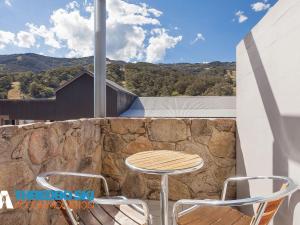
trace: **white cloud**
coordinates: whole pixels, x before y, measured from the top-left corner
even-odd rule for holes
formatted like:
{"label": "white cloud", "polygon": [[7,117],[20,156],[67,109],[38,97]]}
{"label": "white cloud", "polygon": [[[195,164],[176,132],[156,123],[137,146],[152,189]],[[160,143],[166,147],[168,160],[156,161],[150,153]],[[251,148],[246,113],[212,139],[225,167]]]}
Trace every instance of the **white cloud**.
{"label": "white cloud", "polygon": [[[137,4],[133,4],[123,0],[111,0],[107,2],[107,57],[114,59],[128,61],[140,61],[147,60],[153,62],[163,59],[167,49],[175,47],[182,37],[171,36],[161,25],[159,18],[163,13],[156,9],[149,7],[146,3]],[[16,36],[18,40],[17,44],[24,47],[32,46],[36,42],[35,38],[42,38],[43,44],[48,46],[52,49],[62,49],[67,51],[66,57],[80,57],[93,55],[94,21],[94,9],[92,3],[86,2],[81,5],[76,1],[72,1],[65,6],[54,11],[50,17],[50,25],[48,26],[31,23],[26,24],[28,31],[25,36],[24,31]],[[152,55],[156,55],[155,60]]]}
{"label": "white cloud", "polygon": [[9,6],[10,8],[12,5],[12,0],[4,0],[5,5]]}
{"label": "white cloud", "polygon": [[6,47],[6,45],[12,44],[22,48],[29,48],[33,47],[36,41],[34,35],[31,33],[24,31],[19,31],[16,36],[14,33],[0,30],[0,49],[2,49]]}
{"label": "white cloud", "polygon": [[31,33],[37,36],[44,38],[44,40],[45,44],[51,47],[56,48],[61,48],[61,46],[58,40],[56,39],[54,31],[50,29],[49,31],[44,25],[43,25],[39,27],[34,25],[35,24],[27,23],[26,25],[29,29],[30,33]]}
{"label": "white cloud", "polygon": [[235,13],[237,14],[235,14],[238,19],[238,22],[241,23],[246,22],[244,21],[248,20],[248,18],[244,13],[244,12],[240,10]]}
{"label": "white cloud", "polygon": [[67,10],[68,9],[72,9],[71,10],[73,9],[81,7],[80,6],[80,4],[78,2],[74,1],[71,2],[66,5]]}
{"label": "white cloud", "polygon": [[[135,5],[137,4],[131,4],[121,0],[112,0],[107,2],[107,9],[108,13],[107,24],[107,58],[129,61],[130,60],[143,60],[145,52],[145,47],[144,43],[146,38],[147,30],[142,26],[147,25],[160,25],[158,18],[162,13],[155,9],[150,8],[145,4]],[[68,4],[65,9],[59,9],[54,11],[50,19],[53,26],[50,28],[60,42],[63,42],[69,50],[68,57],[74,57],[89,56],[93,54],[93,34],[94,18],[93,5],[89,4],[85,4],[85,11],[90,15],[87,17],[82,16],[79,9],[78,10],[79,5],[73,2],[72,4]]]}
{"label": "white cloud", "polygon": [[151,8],[150,8],[145,4],[135,5],[137,4],[132,4],[122,0],[111,0],[107,2],[108,17],[107,21],[108,25],[118,23],[122,24],[137,25],[160,25],[160,21],[157,18],[163,13],[155,9]]}
{"label": "white cloud", "polygon": [[80,15],[80,11],[78,9],[70,10],[63,9],[59,9],[55,11],[51,16],[50,20],[53,25],[50,29],[54,33],[58,40],[65,43],[66,47],[70,50],[68,56],[71,57],[87,56],[92,55],[93,51],[93,42],[92,44],[93,36],[93,14],[88,19]]}
{"label": "white cloud", "polygon": [[148,37],[149,33],[144,26],[146,25],[155,26],[160,26],[160,22],[157,18],[162,15],[162,12],[156,9],[152,8],[145,4],[138,4],[140,5],[133,4],[120,0],[112,0],[107,2],[108,15],[107,24],[107,57],[114,59],[119,59],[127,61],[145,60],[146,48],[145,42],[147,37]]}
{"label": "white cloud", "polygon": [[202,33],[198,33],[196,36],[196,37],[191,43],[192,45],[199,41],[205,41],[205,39]]}
{"label": "white cloud", "polygon": [[108,29],[107,34],[108,39],[107,42],[107,57],[113,59],[126,60],[124,61],[135,60],[133,61],[139,60],[143,60],[144,58],[145,46],[144,42],[146,37],[146,30],[138,26],[122,25],[118,24],[113,26]]}
{"label": "white cloud", "polygon": [[[107,10],[108,14],[107,23],[107,57],[113,59],[128,61],[147,60],[148,62],[151,57],[148,57],[152,48],[151,41],[154,35],[157,40],[157,33],[149,33],[144,26],[160,26],[160,22],[157,18],[162,15],[162,12],[156,9],[152,8],[145,4],[133,4],[120,0],[111,0],[107,2]],[[53,29],[59,40],[63,40],[67,42],[67,46],[70,50],[68,57],[93,55],[93,42],[91,41],[93,38],[93,22],[94,18],[92,5],[86,5],[85,10],[91,15],[88,18],[84,18],[76,8],[72,10],[59,9],[52,14],[51,19],[54,25]],[[176,38],[176,37],[169,36],[164,29],[163,37]],[[167,45],[158,47],[164,51],[170,47]],[[147,36],[149,39],[149,46],[145,44]],[[165,52],[160,58],[164,56]]]}
{"label": "white cloud", "polygon": [[160,17],[163,13],[160,11],[153,8],[149,8],[148,11],[154,15],[156,17]]}
{"label": "white cloud", "polygon": [[161,61],[165,56],[167,48],[168,49],[173,48],[182,40],[182,36],[180,36],[174,37],[167,34],[167,31],[163,28],[156,28],[151,31],[152,35],[153,35],[149,40],[149,45],[146,50],[146,61],[149,62],[155,63]]}
{"label": "white cloud", "polygon": [[11,32],[3,31],[0,30],[0,49],[2,49],[6,47],[6,45],[11,44],[13,44],[15,39],[15,34]]}
{"label": "white cloud", "polygon": [[35,38],[33,34],[25,31],[21,31],[17,33],[16,41],[16,45],[19,47],[24,48],[30,48],[34,46],[35,42]]}
{"label": "white cloud", "polygon": [[251,8],[256,12],[258,12],[266,10],[270,8],[271,6],[271,4],[268,4],[267,1],[263,1],[265,2],[257,2],[251,5]]}

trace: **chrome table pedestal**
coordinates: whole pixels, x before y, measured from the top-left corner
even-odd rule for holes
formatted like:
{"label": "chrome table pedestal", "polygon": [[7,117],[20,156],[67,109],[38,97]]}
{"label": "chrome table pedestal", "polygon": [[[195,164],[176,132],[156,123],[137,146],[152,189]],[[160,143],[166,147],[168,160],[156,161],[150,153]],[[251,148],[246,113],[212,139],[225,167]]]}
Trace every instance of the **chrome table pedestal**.
{"label": "chrome table pedestal", "polygon": [[161,216],[161,224],[163,225],[167,225],[168,223],[168,175],[166,174],[164,175],[162,175],[161,186],[160,200]]}
{"label": "chrome table pedestal", "polygon": [[133,170],[137,172],[148,174],[161,175],[161,190],[160,197],[161,219],[161,225],[168,225],[168,175],[173,175],[187,173],[195,171],[200,169],[203,165],[203,160],[198,155],[194,155],[188,154],[181,152],[165,150],[157,150],[151,151],[141,152],[133,155],[127,158],[125,162],[128,167]]}

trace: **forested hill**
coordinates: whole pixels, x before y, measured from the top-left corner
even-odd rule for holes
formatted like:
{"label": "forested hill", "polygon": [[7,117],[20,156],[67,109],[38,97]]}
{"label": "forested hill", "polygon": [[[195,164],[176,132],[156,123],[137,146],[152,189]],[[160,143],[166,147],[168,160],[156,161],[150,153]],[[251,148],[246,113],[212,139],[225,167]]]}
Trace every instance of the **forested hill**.
{"label": "forested hill", "polygon": [[[188,95],[192,96],[203,95],[235,95],[235,62],[213,62],[205,64],[201,63],[193,64],[186,63],[170,64],[128,63],[119,61],[108,60],[107,71],[107,78],[115,82],[140,96],[169,96]],[[56,89],[63,84],[77,75],[84,70],[93,70],[93,57],[77,58],[55,58],[29,53],[31,54],[7,55],[0,55],[0,98],[7,98],[9,90],[13,88],[19,88],[20,98],[44,98],[53,97]]]}
{"label": "forested hill", "polygon": [[[93,56],[88,57],[76,58],[58,58],[46,56],[41,55],[32,53],[28,53],[24,54],[0,55],[0,72],[25,72],[29,71],[34,72],[39,72],[57,68],[60,67],[86,66],[93,64],[93,60],[94,60]],[[123,64],[126,62],[118,61],[112,61],[116,64]],[[108,62],[111,62],[111,60],[107,59]]]}
{"label": "forested hill", "polygon": [[93,63],[93,57],[75,58],[57,58],[51,57],[30,53],[26,54],[22,54],[4,55],[0,55],[0,72],[25,72],[29,71],[34,72],[39,72],[60,67],[66,67],[75,66],[79,65],[86,66]]}

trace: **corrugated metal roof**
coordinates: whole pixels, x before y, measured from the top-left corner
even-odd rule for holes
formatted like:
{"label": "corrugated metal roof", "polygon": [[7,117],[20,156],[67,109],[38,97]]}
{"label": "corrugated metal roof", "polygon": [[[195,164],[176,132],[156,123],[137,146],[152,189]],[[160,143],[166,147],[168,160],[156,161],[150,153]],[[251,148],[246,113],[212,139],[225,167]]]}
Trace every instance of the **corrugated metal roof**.
{"label": "corrugated metal roof", "polygon": [[193,97],[185,96],[179,97],[141,97],[137,98],[128,110],[121,114],[122,117],[193,117],[216,118],[223,118],[227,117],[232,118],[236,117],[236,97],[232,96],[197,96]]}

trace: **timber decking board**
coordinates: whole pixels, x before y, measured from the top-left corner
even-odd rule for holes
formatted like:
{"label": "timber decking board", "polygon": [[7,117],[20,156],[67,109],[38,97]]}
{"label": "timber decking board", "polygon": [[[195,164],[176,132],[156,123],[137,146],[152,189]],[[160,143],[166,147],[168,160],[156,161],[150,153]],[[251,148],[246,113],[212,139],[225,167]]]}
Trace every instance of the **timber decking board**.
{"label": "timber decking board", "polygon": [[84,209],[86,210],[79,210],[77,214],[80,220],[80,222],[84,224],[85,225],[103,225],[101,222],[96,219],[90,211],[89,209]]}
{"label": "timber decking board", "polygon": [[134,209],[129,206],[125,205],[114,206],[112,205],[95,205],[95,207],[91,209],[87,209],[81,210],[77,212],[79,219],[79,224],[82,225],[146,225],[146,220],[144,216]]}
{"label": "timber decking board", "polygon": [[104,205],[102,206],[105,211],[118,223],[124,225],[138,225],[138,224],[134,222],[131,218],[127,217],[127,215],[123,214],[120,210],[113,206],[108,205]]}
{"label": "timber decking board", "polygon": [[251,220],[252,218],[248,216],[243,214],[237,210],[229,207],[210,207],[204,206],[206,207],[199,207],[187,214],[180,217],[179,217],[178,221],[178,225],[250,225]]}
{"label": "timber decking board", "polygon": [[107,225],[119,225],[119,223],[116,223],[114,219],[108,214],[107,213],[100,205],[95,205],[95,208],[93,209],[91,209],[91,213],[102,223],[100,224]]}
{"label": "timber decking board", "polygon": [[115,207],[118,207],[120,211],[121,211],[137,223],[140,224],[144,224],[145,222],[145,216],[140,213],[131,207],[130,206],[129,206],[120,205]]}

